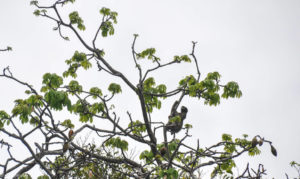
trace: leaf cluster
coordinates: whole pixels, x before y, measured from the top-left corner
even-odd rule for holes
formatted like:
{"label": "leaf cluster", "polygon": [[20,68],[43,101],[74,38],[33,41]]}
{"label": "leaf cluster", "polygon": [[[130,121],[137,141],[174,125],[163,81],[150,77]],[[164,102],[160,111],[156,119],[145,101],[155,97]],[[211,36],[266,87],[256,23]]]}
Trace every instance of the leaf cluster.
{"label": "leaf cluster", "polygon": [[179,62],[179,63],[182,62],[191,62],[191,59],[187,56],[189,55],[184,55],[180,56],[174,56],[174,61]]}
{"label": "leaf cluster", "polygon": [[146,150],[142,152],[141,153],[139,157],[140,160],[145,160],[147,164],[148,163],[151,163],[154,157],[154,154],[150,151]]}
{"label": "leaf cluster", "polygon": [[92,67],[92,65],[87,58],[86,54],[76,51],[75,52],[72,58],[68,60],[65,61],[69,66],[68,70],[63,73],[63,77],[67,77],[70,76],[74,78],[78,77],[77,76],[77,73],[76,73],[79,67],[84,67],[82,68],[86,70]]}
{"label": "leaf cluster", "polygon": [[117,148],[123,150],[123,151],[127,151],[128,149],[128,142],[125,140],[123,140],[119,137],[115,137],[117,138],[111,138],[105,142],[105,146],[109,146],[113,148]]}
{"label": "leaf cluster", "polygon": [[242,96],[242,93],[237,83],[235,82],[230,82],[225,85],[224,86],[219,84],[221,75],[217,72],[210,72],[212,73],[208,73],[205,79],[199,82],[196,79],[193,75],[188,76],[181,80],[180,80],[179,84],[179,88],[186,88],[189,96],[194,97],[203,98],[204,100],[204,104],[214,105],[215,106],[219,104],[220,104],[220,96],[219,91],[222,86],[223,88],[223,92],[221,96],[221,97],[226,99],[229,97],[234,98],[238,98]]}
{"label": "leaf cluster", "polygon": [[113,24],[117,24],[117,19],[118,13],[113,11],[112,11],[108,8],[103,7],[100,11],[100,15],[101,14],[103,15],[103,19],[105,19],[102,23],[100,28],[102,36],[105,37],[107,37],[109,35],[114,35],[115,30]]}
{"label": "leaf cluster", "polygon": [[140,136],[142,136],[142,133],[146,132],[146,128],[145,123],[144,125],[141,121],[137,120],[135,121],[134,121],[130,123],[129,124],[128,126],[131,130],[133,134]]}
{"label": "leaf cluster", "polygon": [[75,127],[73,123],[72,123],[70,119],[68,119],[64,120],[61,124],[63,126],[67,128],[71,128],[70,129]]}
{"label": "leaf cluster", "polygon": [[166,93],[167,87],[163,84],[159,84],[161,85],[156,86],[155,79],[152,77],[150,77],[146,79],[143,84],[144,94],[145,103],[147,104],[147,109],[150,114],[153,110],[153,108],[161,109],[161,101],[158,99],[160,98],[154,95],[157,94],[162,94]]}
{"label": "leaf cluster", "polygon": [[100,112],[104,111],[104,105],[101,103],[94,103],[93,105],[89,105],[86,101],[79,100],[73,105],[72,106],[72,112],[76,113],[74,114],[79,114],[79,120],[82,122],[89,122],[87,121],[93,122],[93,115]]}
{"label": "leaf cluster", "polygon": [[68,93],[64,91],[62,91],[50,90],[49,92],[45,93],[45,97],[44,95],[45,100],[49,105],[52,109],[59,110],[59,111],[62,110],[65,106],[69,109],[67,110],[71,110],[71,102],[69,98],[68,97]]}
{"label": "leaf cluster", "polygon": [[0,129],[3,128],[5,123],[7,123],[8,125],[9,121],[8,119],[11,117],[5,112],[6,111],[0,110]]}
{"label": "leaf cluster", "polygon": [[43,79],[42,84],[44,84],[44,86],[42,86],[41,91],[42,92],[46,92],[50,90],[55,90],[59,88],[63,83],[63,78],[54,73],[53,74],[47,73],[43,75]]}
{"label": "leaf cluster", "polygon": [[152,60],[152,62],[160,61],[160,58],[159,58],[154,55],[156,51],[156,49],[154,48],[149,48],[147,49],[146,49],[139,53],[137,53],[137,59],[143,59],[148,58],[146,59]]}
{"label": "leaf cluster", "polygon": [[159,177],[165,179],[174,179],[178,178],[179,174],[178,176],[178,172],[177,170],[173,168],[168,168],[170,169],[160,169],[159,172]]}
{"label": "leaf cluster", "polygon": [[121,86],[120,85],[115,83],[111,83],[108,88],[109,91],[113,94],[117,94],[122,92]]}
{"label": "leaf cluster", "polygon": [[31,95],[29,98],[24,100],[20,99],[15,100],[15,105],[12,111],[13,116],[19,116],[20,121],[21,119],[22,124],[29,122],[36,125],[38,122],[39,121],[38,118],[31,115],[35,107],[39,107],[43,106],[43,100],[42,102],[43,97],[38,95]]}
{"label": "leaf cluster", "polygon": [[91,87],[89,91],[93,98],[96,99],[98,97],[102,96],[103,94],[102,95],[102,90],[100,88],[96,87],[92,87],[92,89]]}
{"label": "leaf cluster", "polygon": [[75,11],[69,14],[69,19],[71,24],[76,24],[78,29],[84,31],[86,29],[83,23],[83,21],[81,17],[79,15],[77,11]]}
{"label": "leaf cluster", "polygon": [[[200,73],[194,53],[195,42],[193,42],[192,56],[196,64],[198,77],[190,75],[180,80],[178,88],[172,91],[168,92],[165,84],[156,85],[155,79],[151,77],[146,78],[149,73],[161,68],[172,64],[191,61],[188,55],[176,55],[171,62],[160,65],[160,58],[156,56],[156,48],[148,48],[137,54],[134,49],[134,45],[137,35],[135,34],[133,45],[133,57],[140,73],[139,83],[136,88],[125,75],[113,68],[109,62],[104,59],[104,51],[97,48],[95,43],[98,33],[105,37],[115,34],[114,26],[117,22],[117,13],[105,7],[100,10],[102,17],[101,25],[98,29],[92,42],[94,46],[89,46],[77,32],[73,25],[83,32],[86,28],[83,20],[76,11],[69,14],[70,24],[66,24],[60,17],[56,6],[75,2],[75,0],[58,1],[49,7],[38,6],[38,1],[30,1],[39,9],[34,11],[35,16],[42,16],[55,21],[59,25],[53,30],[59,30],[60,36],[66,39],[61,33],[61,27],[65,27],[74,31],[77,36],[91,54],[76,51],[71,58],[65,61],[69,68],[63,74],[64,78],[70,77],[77,78],[77,69],[82,68],[86,70],[92,67],[91,59],[96,58],[99,71],[102,69],[110,75],[120,77],[139,97],[143,115],[143,121],[133,120],[129,114],[130,121],[127,127],[119,123],[119,116],[112,109],[114,105],[108,103],[116,94],[123,93],[120,85],[116,83],[110,83],[108,87],[111,97],[104,96],[100,87],[93,87],[86,92],[77,80],[72,80],[64,87],[62,77],[54,73],[46,73],[43,77],[41,92],[45,95],[38,95],[29,84],[30,90],[24,92],[31,96],[25,99],[17,99],[11,116],[4,111],[0,111],[0,129],[11,122],[13,117],[18,117],[22,124],[29,123],[40,127],[36,127],[24,136],[28,136],[38,129],[45,137],[47,147],[37,150],[37,154],[33,156],[31,161],[23,164],[34,162],[35,166],[43,162],[42,168],[51,177],[55,175],[78,178],[128,178],[132,176],[136,178],[147,176],[166,179],[191,177],[195,172],[195,168],[207,166],[215,167],[212,173],[212,178],[216,175],[224,175],[224,178],[233,178],[232,169],[236,167],[234,159],[244,153],[252,156],[260,154],[257,144],[262,145],[265,139],[250,141],[246,137],[233,139],[230,134],[223,134],[221,142],[208,148],[200,148],[198,143],[197,149],[186,143],[185,139],[190,136],[187,129],[184,137],[180,139],[175,138],[167,140],[168,135],[164,135],[164,142],[157,143],[157,133],[163,125],[161,121],[151,122],[151,114],[154,108],[160,109],[162,104],[161,100],[182,93],[179,104],[184,96],[189,96],[204,100],[204,104],[216,106],[220,103],[220,98],[238,98],[243,95],[237,83],[232,81],[224,85],[220,84],[221,75],[217,72],[208,73],[205,78],[200,80]],[[64,108],[79,117],[79,121],[93,123],[94,119],[108,120],[114,128],[109,130],[102,126],[86,124],[77,130],[70,119],[66,119],[61,122],[56,120],[52,117],[51,110],[63,110]],[[96,144],[90,144],[79,147],[73,141],[76,135],[83,129],[87,129],[96,132],[103,142],[100,148],[96,148]],[[139,157],[140,161],[136,161],[127,156],[128,146],[128,139],[136,140],[151,148],[140,153]],[[156,67],[147,70],[143,78],[142,69],[136,61],[135,56],[138,60],[147,59],[156,63]],[[183,122],[179,114],[169,118],[170,123],[178,123]],[[62,150],[52,150],[52,144],[62,144]],[[272,155],[277,156],[277,152],[271,142],[265,141],[270,143]],[[55,9],[56,17],[46,14],[47,10]],[[44,160],[52,152],[56,156],[54,160]],[[20,178],[31,178],[29,174],[23,173]],[[42,175],[39,179],[48,179],[48,175]],[[190,129],[192,125],[185,123],[185,128]],[[64,133],[70,128],[68,138]],[[48,125],[47,119],[51,119],[52,123]],[[26,141],[20,133],[19,138]],[[14,157],[8,160],[17,161]],[[70,101],[75,97],[74,104]],[[296,167],[296,162],[290,164]],[[12,50],[8,46],[6,50]],[[73,95],[70,99],[68,95]],[[108,109],[108,105],[113,106]],[[67,151],[64,146],[68,146]]]}
{"label": "leaf cluster", "polygon": [[73,80],[69,82],[68,89],[71,91],[69,91],[72,95],[76,94],[80,94],[82,91],[82,87],[78,82],[78,81]]}

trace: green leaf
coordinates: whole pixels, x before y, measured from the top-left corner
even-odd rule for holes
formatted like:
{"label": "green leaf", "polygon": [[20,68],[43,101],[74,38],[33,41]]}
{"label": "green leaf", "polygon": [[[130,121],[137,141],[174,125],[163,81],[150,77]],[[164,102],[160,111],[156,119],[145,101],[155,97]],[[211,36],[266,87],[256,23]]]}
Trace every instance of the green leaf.
{"label": "green leaf", "polygon": [[8,120],[10,117],[5,111],[1,110],[0,111],[0,129],[4,127],[5,122],[8,121]]}
{"label": "green leaf", "polygon": [[117,19],[118,13],[113,11],[112,11],[108,8],[103,7],[100,11],[100,15],[101,13],[104,17],[108,16],[108,19],[112,19],[115,24],[117,23]]}
{"label": "green leaf", "polygon": [[162,94],[166,93],[167,88],[166,85],[162,84],[161,84],[156,87],[156,88],[158,92],[158,93]]}
{"label": "green leaf", "polygon": [[60,87],[63,83],[63,81],[62,77],[59,76],[54,73],[53,74],[47,73],[43,75],[43,79],[42,83],[46,85],[42,87],[41,91],[44,92],[45,92],[51,89],[56,89]]}
{"label": "green leaf", "polygon": [[[144,98],[147,105],[147,106],[146,110],[151,113],[152,112],[154,107],[158,109],[162,108],[161,107],[161,102],[157,96],[153,96],[152,94],[162,94],[166,93],[166,86],[163,84],[161,84],[156,87],[155,86],[155,81],[153,77],[150,77],[146,79],[143,84],[144,92]],[[164,98],[166,97],[161,97]]]}
{"label": "green leaf", "polygon": [[222,96],[223,98],[228,99],[228,97],[235,98],[240,98],[242,95],[242,93],[240,89],[239,90],[239,86],[236,82],[230,81],[232,82],[228,82],[224,87],[224,90]]}
{"label": "green leaf", "polygon": [[84,30],[83,31],[85,30],[85,25],[84,27],[83,21],[79,15],[77,11],[75,11],[69,14],[70,23],[73,24],[77,24],[77,28],[80,30]]}
{"label": "green leaf", "polygon": [[85,60],[80,63],[82,67],[86,70],[91,67],[92,67],[92,64],[87,60]]}
{"label": "green leaf", "polygon": [[234,144],[225,144],[224,148],[224,152],[225,151],[229,153],[232,153],[236,151],[236,148]]}
{"label": "green leaf", "polygon": [[190,124],[185,124],[185,126],[184,124],[185,128],[190,129],[194,127]]}
{"label": "green leaf", "polygon": [[36,9],[38,10],[35,10],[33,14],[36,16],[39,16],[40,14],[40,10]]}
{"label": "green leaf", "polygon": [[51,90],[45,94],[45,100],[49,105],[52,109],[58,110],[62,110],[64,106],[67,106],[68,110],[71,110],[71,102],[68,97],[68,94],[66,92],[62,91],[57,91]]}
{"label": "green leaf", "polygon": [[214,80],[218,81],[220,79],[221,75],[217,72],[210,72],[212,73],[208,73],[206,79],[210,80]]}
{"label": "green leaf", "polygon": [[103,103],[94,103],[89,109],[89,110],[92,114],[96,114],[102,112],[104,115],[105,110],[104,112],[105,107]]}
{"label": "green leaf", "polygon": [[25,90],[26,95],[27,94],[31,94],[31,90]]}
{"label": "green leaf", "polygon": [[110,9],[108,8],[103,7],[100,11],[100,14],[107,16],[111,15],[110,14]]}
{"label": "green leaf", "polygon": [[171,178],[178,178],[178,174],[177,170],[176,170],[173,168],[169,168],[167,171],[167,176]]}
{"label": "green leaf", "polygon": [[193,75],[189,75],[191,76],[186,76],[184,79],[180,80],[179,85],[182,86],[188,85],[189,86],[195,85],[197,82],[197,81]]}
{"label": "green leaf", "polygon": [[259,155],[261,152],[257,147],[253,147],[255,148],[250,148],[248,152],[248,155],[251,156]]}
{"label": "green leaf", "polygon": [[105,53],[103,49],[102,50],[96,49],[96,53],[95,56],[100,55],[102,57],[104,57]]}
{"label": "green leaf", "polygon": [[20,120],[21,120],[22,124],[27,123],[29,120],[29,116],[33,110],[33,106],[29,104],[28,103],[26,100],[18,99],[14,101],[16,102],[14,103],[16,103],[13,109],[12,110],[12,114],[18,116],[19,116]]}
{"label": "green leaf", "polygon": [[105,117],[106,114],[104,112],[104,104],[102,103],[95,103],[91,105],[86,101],[82,100],[78,100],[72,107],[71,109],[75,114],[79,114],[79,120],[82,122],[93,122],[93,116],[97,113],[103,112],[102,113],[102,117]]}
{"label": "green leaf", "polygon": [[222,141],[228,142],[232,142],[232,136],[229,134],[223,134],[222,137]]}
{"label": "green leaf", "polygon": [[32,179],[30,175],[26,173],[24,173],[20,176],[19,177],[18,179]]}
{"label": "green leaf", "polygon": [[66,127],[69,128],[74,128],[74,123],[73,125],[70,119],[67,119],[65,120],[61,123],[61,125]]}
{"label": "green leaf", "polygon": [[108,21],[104,22],[103,22],[100,28],[101,32],[102,30],[102,35],[103,37],[107,37],[109,35],[107,34],[112,35],[114,34],[114,28],[112,22]]}
{"label": "green leaf", "polygon": [[89,92],[90,92],[93,98],[95,99],[99,96],[102,96],[102,92],[101,89],[100,89],[97,87],[92,87]]}
{"label": "green leaf", "polygon": [[183,62],[181,61],[186,62],[191,62],[191,60],[187,55],[184,55],[180,56],[174,56],[174,61],[179,62]]}
{"label": "green leaf", "polygon": [[38,126],[40,122],[39,117],[35,116],[34,116],[30,118],[29,123],[34,126]]}
{"label": "green leaf", "polygon": [[80,85],[79,84],[77,81],[73,80],[71,81],[70,82],[68,87],[69,89],[71,94],[73,95],[77,93],[80,94],[82,91],[82,86]]}
{"label": "green leaf", "polygon": [[68,70],[63,73],[63,77],[73,76],[71,77],[76,78],[77,76],[76,71],[77,73],[78,68],[82,66],[85,70],[86,70],[92,66],[92,65],[88,60],[86,54],[81,52],[75,51],[75,52],[71,59],[69,59],[65,61],[69,66]]}
{"label": "green leaf", "polygon": [[215,106],[219,104],[220,104],[220,97],[218,93],[210,92],[203,92],[201,96],[205,99],[204,104],[209,104],[210,106],[214,105]]}
{"label": "green leaf", "polygon": [[7,49],[8,51],[12,51],[12,47],[8,46],[7,45]]}
{"label": "green leaf", "polygon": [[137,59],[142,59],[146,58],[153,61],[153,62],[158,61],[161,59],[159,58],[154,56],[154,55],[156,51],[156,49],[154,48],[149,48],[145,50],[140,53],[137,54]]}
{"label": "green leaf", "polygon": [[46,175],[41,175],[43,176],[40,176],[36,179],[51,179]]}
{"label": "green leaf", "polygon": [[134,122],[129,123],[128,127],[131,128],[133,134],[135,134],[139,136],[141,136],[143,132],[146,132],[146,128],[145,124],[144,124],[138,120],[136,121],[132,121]]}
{"label": "green leaf", "polygon": [[3,119],[8,119],[10,117],[4,110],[0,110],[0,117],[1,121]]}
{"label": "green leaf", "polygon": [[30,0],[30,5],[38,5],[38,1],[36,0],[32,0],[31,2]]}
{"label": "green leaf", "polygon": [[76,1],[74,0],[67,0],[62,3],[67,4],[69,2],[74,3]]}
{"label": "green leaf", "polygon": [[87,60],[87,58],[86,54],[81,52],[75,51],[75,52],[71,60],[73,62],[82,62]]}
{"label": "green leaf", "polygon": [[178,139],[174,140],[168,144],[168,147],[170,151],[175,151],[178,145]]}
{"label": "green leaf", "polygon": [[154,86],[155,85],[155,81],[153,77],[151,77],[147,78],[144,82],[144,85],[143,85],[146,90]]}
{"label": "green leaf", "polygon": [[115,83],[111,83],[108,88],[108,90],[114,94],[121,93],[122,92],[121,87],[120,85]]}
{"label": "green leaf", "polygon": [[26,103],[30,105],[32,107],[43,106],[43,100],[42,102],[43,97],[39,95],[31,95],[26,101]]}
{"label": "green leaf", "polygon": [[128,142],[124,140],[121,140],[120,137],[115,137],[117,138],[112,138],[106,141],[105,146],[110,146],[114,148],[118,148],[123,150],[126,151],[128,150]]}
{"label": "green leaf", "polygon": [[154,157],[154,154],[150,151],[146,150],[144,151],[140,154],[139,159],[143,160],[144,159],[145,159],[147,163],[151,162]]}

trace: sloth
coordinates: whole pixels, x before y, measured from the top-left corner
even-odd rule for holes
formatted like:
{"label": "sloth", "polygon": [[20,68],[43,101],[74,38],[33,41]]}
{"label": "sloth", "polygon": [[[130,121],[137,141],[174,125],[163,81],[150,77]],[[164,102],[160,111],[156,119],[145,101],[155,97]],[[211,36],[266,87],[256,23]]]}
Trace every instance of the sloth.
{"label": "sloth", "polygon": [[177,102],[176,100],[172,107],[171,112],[171,113],[168,118],[169,119],[167,124],[166,125],[166,130],[170,132],[172,134],[178,133],[182,128],[183,126],[183,122],[186,117],[188,110],[185,106],[182,106],[180,112],[177,112],[177,108],[179,104],[178,100]]}

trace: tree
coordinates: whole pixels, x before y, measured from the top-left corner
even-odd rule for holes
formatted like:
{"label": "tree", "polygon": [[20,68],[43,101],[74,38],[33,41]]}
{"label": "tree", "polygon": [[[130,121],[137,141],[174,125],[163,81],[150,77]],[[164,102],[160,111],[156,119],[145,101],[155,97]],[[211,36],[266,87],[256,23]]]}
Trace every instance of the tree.
{"label": "tree", "polygon": [[[136,85],[120,71],[113,67],[106,58],[104,50],[100,50],[96,43],[100,36],[104,38],[114,35],[114,26],[117,22],[118,13],[104,7],[100,11],[102,19],[91,43],[84,40],[80,33],[86,29],[84,22],[77,11],[71,12],[68,19],[63,19],[60,13],[65,6],[75,2],[75,0],[59,0],[49,6],[40,5],[37,1],[31,1],[32,5],[36,7],[34,14],[54,21],[58,25],[54,28],[64,40],[70,40],[68,36],[63,34],[62,29],[66,28],[72,31],[86,49],[84,52],[75,51],[73,56],[65,62],[69,66],[62,75],[47,72],[43,77],[41,90],[34,89],[31,85],[16,78],[7,66],[0,77],[9,79],[26,87],[27,99],[15,99],[15,105],[11,112],[0,111],[0,128],[1,133],[19,141],[30,152],[30,156],[23,160],[16,159],[10,149],[14,147],[10,141],[2,140],[1,144],[5,147],[9,157],[1,165],[1,177],[5,178],[9,173],[15,173],[15,178],[29,178],[28,172],[38,165],[44,173],[40,178],[179,178],[201,178],[201,170],[209,170],[212,178],[219,176],[230,178],[260,178],[267,173],[262,164],[256,170],[252,170],[248,164],[241,173],[237,174],[233,170],[236,166],[235,159],[244,154],[252,156],[260,154],[259,148],[264,143],[270,145],[271,152],[275,157],[278,153],[271,142],[258,135],[250,139],[246,134],[239,138],[234,138],[229,134],[223,134],[221,142],[208,147],[200,147],[198,140],[194,145],[186,143],[186,139],[192,137],[189,133],[192,127],[185,118],[188,118],[188,109],[181,104],[183,98],[187,96],[201,100],[207,105],[214,106],[219,105],[221,99],[236,98],[242,97],[242,93],[237,83],[232,81],[224,84],[221,81],[221,75],[217,72],[210,72],[204,78],[200,72],[195,54],[196,42],[192,42],[191,54],[175,55],[170,62],[163,62],[156,54],[156,48],[149,48],[140,51],[136,50],[136,43],[138,35],[134,34],[132,45],[132,55],[138,74],[138,84]],[[177,80],[179,85],[174,89],[168,90],[166,84],[156,84],[156,79],[150,75],[168,66],[179,65],[183,63],[193,63],[196,73]],[[136,96],[135,100],[139,102],[142,119],[138,120],[128,111],[126,124],[120,122],[120,115],[115,112],[112,100],[122,93],[124,86],[128,87]],[[121,79],[121,84],[111,82],[107,87],[108,93],[104,93],[103,87],[97,86],[87,89],[75,80],[79,69],[90,70],[92,66],[96,67],[99,71]],[[163,100],[175,99],[170,107],[170,115],[164,119],[152,119],[152,115],[161,108]],[[91,143],[79,143],[75,140],[86,130],[97,133],[97,142]],[[61,112],[74,114],[73,119],[60,120],[55,118],[54,113]],[[132,156],[129,152],[136,145],[143,145],[147,149]],[[110,123],[110,127],[94,125],[96,118]],[[43,143],[28,141],[30,137],[37,135],[44,139]],[[24,133],[18,123],[25,125],[30,124],[30,130]],[[144,64],[148,60],[153,63],[154,67],[147,68]],[[79,119],[81,125],[75,125],[75,119]],[[8,47],[3,51],[12,50]]]}

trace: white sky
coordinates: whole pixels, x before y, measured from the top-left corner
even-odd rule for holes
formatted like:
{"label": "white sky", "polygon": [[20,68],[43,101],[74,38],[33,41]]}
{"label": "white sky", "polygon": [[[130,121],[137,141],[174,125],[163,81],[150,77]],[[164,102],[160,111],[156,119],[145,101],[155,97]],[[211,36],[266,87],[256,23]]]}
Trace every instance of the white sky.
{"label": "white sky", "polygon": [[[136,33],[140,34],[136,46],[139,51],[149,47],[155,47],[158,55],[165,62],[171,60],[174,55],[190,54],[191,50],[191,41],[197,41],[196,53],[200,69],[203,76],[212,71],[218,71],[222,76],[223,83],[234,80],[238,82],[243,92],[243,97],[239,99],[223,100],[219,106],[215,107],[204,106],[203,102],[186,97],[183,102],[189,109],[187,121],[194,126],[192,131],[194,144],[199,137],[201,146],[210,145],[220,141],[222,133],[229,133],[236,137],[240,137],[245,133],[251,136],[258,134],[272,141],[278,152],[278,158],[272,156],[269,146],[265,145],[261,148],[262,152],[261,156],[253,158],[243,157],[240,161],[245,165],[248,161],[256,163],[263,163],[269,174],[267,178],[284,178],[284,172],[289,173],[292,177],[297,173],[289,167],[289,162],[293,160],[300,162],[300,67],[300,1],[296,0],[250,0],[212,0],[208,1],[198,0],[188,0],[184,1],[176,0],[124,0],[120,1],[112,0],[78,0],[75,5],[67,6],[74,10],[78,10],[84,20],[87,30],[83,33],[83,37],[88,40],[92,38],[100,21],[99,9],[104,6],[119,13],[118,23],[115,36],[105,39],[99,39],[98,46],[106,51],[106,58],[119,70],[123,72],[136,84],[138,74],[132,61],[130,48],[133,38],[132,34]],[[69,34],[71,41],[63,41],[56,32],[52,30],[55,24],[48,20],[40,17],[35,17],[32,13],[34,8],[29,6],[29,1],[23,2],[15,0],[4,1],[0,0],[0,48],[4,48],[8,45],[13,47],[13,51],[0,53],[0,69],[10,65],[14,76],[30,83],[39,88],[41,84],[42,75],[47,72],[60,74],[67,68],[63,61],[70,58],[75,50],[84,50],[79,42],[68,30],[64,30],[65,34]],[[178,81],[186,75],[197,74],[192,64],[163,69],[156,75],[158,83],[167,83],[172,88],[176,87]],[[23,93],[24,89],[4,79],[0,79],[0,109],[11,109],[14,99],[24,97]],[[79,80],[83,84],[90,86],[112,80],[117,80],[102,73],[83,72]],[[127,109],[139,116],[138,106],[130,99],[134,97],[125,90],[119,98],[115,100],[124,113]],[[165,106],[153,116],[155,120],[161,120],[166,121],[171,101],[167,101]],[[71,11],[67,9],[63,11],[66,15]],[[123,99],[127,103],[120,103]]]}

